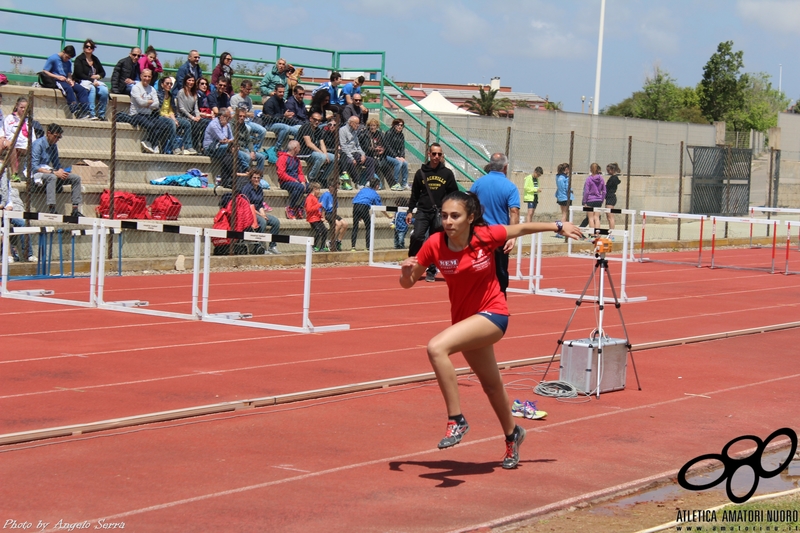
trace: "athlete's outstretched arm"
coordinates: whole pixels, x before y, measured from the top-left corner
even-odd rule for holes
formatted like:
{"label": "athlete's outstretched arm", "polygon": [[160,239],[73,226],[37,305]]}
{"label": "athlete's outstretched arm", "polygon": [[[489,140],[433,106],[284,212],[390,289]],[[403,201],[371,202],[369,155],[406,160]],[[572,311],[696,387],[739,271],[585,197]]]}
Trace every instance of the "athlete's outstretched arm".
{"label": "athlete's outstretched arm", "polygon": [[403,288],[411,288],[421,277],[426,268],[425,266],[419,264],[415,256],[409,257],[401,263],[401,276],[399,280],[400,284]]}
{"label": "athlete's outstretched arm", "polygon": [[556,222],[549,223],[533,222],[504,226],[507,232],[507,239],[511,239],[530,234],[552,231],[569,238],[576,239],[581,239],[583,235],[580,229],[572,223],[563,221],[561,231],[558,231],[558,226]]}

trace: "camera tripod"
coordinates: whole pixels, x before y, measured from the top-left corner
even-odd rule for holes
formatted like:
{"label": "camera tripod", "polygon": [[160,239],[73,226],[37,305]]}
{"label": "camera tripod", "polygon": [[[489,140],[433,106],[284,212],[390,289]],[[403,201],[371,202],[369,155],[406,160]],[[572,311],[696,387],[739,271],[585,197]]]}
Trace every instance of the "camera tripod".
{"label": "camera tripod", "polygon": [[[583,302],[596,273],[599,271],[599,288],[597,302],[599,309],[597,327],[590,335],[593,340],[596,336],[598,342],[597,355],[597,377],[595,390],[596,396],[599,399],[602,373],[602,363],[604,338],[603,323],[605,303],[604,292],[605,279],[607,279],[613,298],[614,305],[618,311],[625,338],[625,346],[630,357],[636,380],[638,389],[642,391],[626,326],[622,315],[620,302],[611,276],[609,272],[609,263],[606,257],[606,252],[611,251],[611,243],[607,238],[597,237],[594,242],[595,246],[595,264],[585,286],[580,294],[572,313],[558,341],[557,346],[547,366],[542,379],[542,384],[562,344],[577,311]],[[597,235],[608,230],[595,230]]]}

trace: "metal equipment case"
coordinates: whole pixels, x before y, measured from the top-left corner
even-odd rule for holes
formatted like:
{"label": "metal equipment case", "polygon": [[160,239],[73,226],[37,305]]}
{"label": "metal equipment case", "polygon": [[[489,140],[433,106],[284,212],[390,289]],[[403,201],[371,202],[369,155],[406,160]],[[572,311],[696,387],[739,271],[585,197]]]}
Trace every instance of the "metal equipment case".
{"label": "metal equipment case", "polygon": [[[563,342],[559,370],[559,380],[568,382],[584,393],[592,394],[597,392],[598,352],[599,338],[586,338]],[[602,344],[603,354],[599,365],[600,377],[600,393],[622,390],[625,388],[627,363],[626,339],[604,338]]]}

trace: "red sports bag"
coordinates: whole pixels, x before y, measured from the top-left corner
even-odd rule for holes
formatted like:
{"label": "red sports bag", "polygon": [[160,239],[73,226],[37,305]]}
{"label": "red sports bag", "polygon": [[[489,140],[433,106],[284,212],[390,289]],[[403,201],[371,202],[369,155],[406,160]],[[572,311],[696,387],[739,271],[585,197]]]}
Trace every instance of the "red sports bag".
{"label": "red sports bag", "polygon": [[153,219],[158,220],[177,220],[179,216],[182,206],[181,202],[175,197],[167,193],[155,198],[150,207],[150,211]]}

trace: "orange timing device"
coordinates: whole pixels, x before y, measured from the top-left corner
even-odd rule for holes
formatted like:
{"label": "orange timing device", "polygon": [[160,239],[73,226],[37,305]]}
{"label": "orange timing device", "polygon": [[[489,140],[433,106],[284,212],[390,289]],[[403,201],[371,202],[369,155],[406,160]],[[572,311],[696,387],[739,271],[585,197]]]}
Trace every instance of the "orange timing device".
{"label": "orange timing device", "polygon": [[599,237],[594,240],[595,248],[595,253],[599,254],[603,254],[612,252],[612,243],[610,239],[603,237]]}

